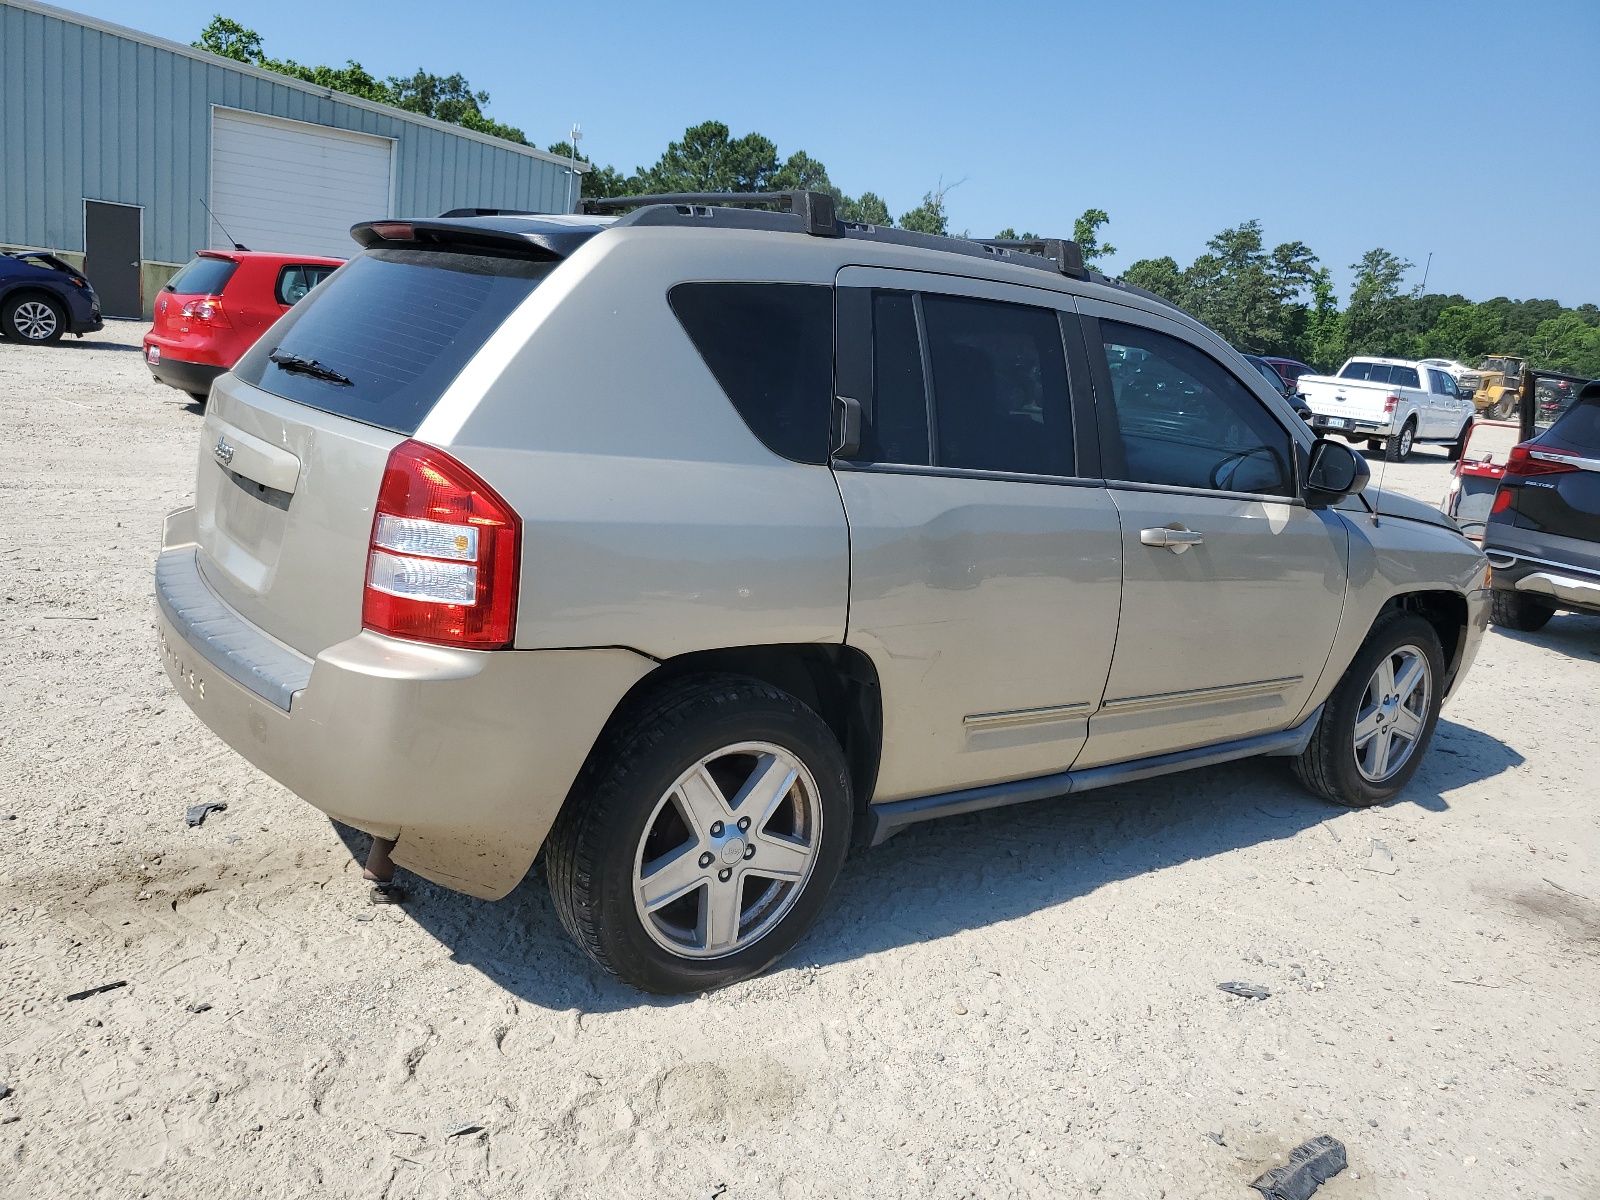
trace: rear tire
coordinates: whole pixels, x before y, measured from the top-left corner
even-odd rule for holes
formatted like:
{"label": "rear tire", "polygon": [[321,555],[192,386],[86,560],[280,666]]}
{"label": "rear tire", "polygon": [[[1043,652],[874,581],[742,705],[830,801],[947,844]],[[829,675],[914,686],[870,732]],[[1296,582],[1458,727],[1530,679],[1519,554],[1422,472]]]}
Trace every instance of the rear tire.
{"label": "rear tire", "polygon": [[1515,396],[1511,393],[1502,393],[1489,408],[1488,415],[1491,419],[1500,420],[1508,419],[1513,415],[1515,407]]}
{"label": "rear tire", "polygon": [[760,973],[788,952],[818,917],[850,845],[853,810],[848,767],[833,733],[815,712],[785,692],[750,678],[704,674],[680,680],[624,716],[591,755],[546,843],[547,875],[556,911],[569,933],[599,966],[642,990],[667,994],[711,990]]}
{"label": "rear tire", "polygon": [[58,341],[66,331],[67,317],[60,305],[49,297],[34,292],[8,298],[0,307],[0,330],[8,339],[31,344],[45,344]]}
{"label": "rear tire", "polygon": [[1532,596],[1495,587],[1491,593],[1491,620],[1495,625],[1521,632],[1537,632],[1547,624],[1556,612],[1556,607]]}
{"label": "rear tire", "polygon": [[[1433,734],[1441,705],[1444,669],[1442,650],[1436,631],[1423,618],[1401,611],[1392,611],[1380,617],[1327,702],[1309,744],[1291,765],[1298,779],[1309,790],[1337,804],[1358,809],[1384,803],[1402,791],[1418,769]],[[1408,673],[1420,666],[1421,678],[1413,683]]]}
{"label": "rear tire", "polygon": [[1398,435],[1385,439],[1384,454],[1386,462],[1404,462],[1408,460],[1414,445],[1415,431],[1415,424],[1408,420]]}

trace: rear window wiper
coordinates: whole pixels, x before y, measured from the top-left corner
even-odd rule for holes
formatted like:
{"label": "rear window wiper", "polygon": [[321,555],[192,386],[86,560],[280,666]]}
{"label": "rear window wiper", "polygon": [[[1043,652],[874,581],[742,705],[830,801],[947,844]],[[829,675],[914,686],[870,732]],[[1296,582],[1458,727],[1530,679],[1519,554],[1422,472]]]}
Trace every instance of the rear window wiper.
{"label": "rear window wiper", "polygon": [[321,364],[318,360],[305,358],[296,354],[273,351],[269,356],[269,360],[285,371],[304,374],[342,386],[353,386],[353,380]]}

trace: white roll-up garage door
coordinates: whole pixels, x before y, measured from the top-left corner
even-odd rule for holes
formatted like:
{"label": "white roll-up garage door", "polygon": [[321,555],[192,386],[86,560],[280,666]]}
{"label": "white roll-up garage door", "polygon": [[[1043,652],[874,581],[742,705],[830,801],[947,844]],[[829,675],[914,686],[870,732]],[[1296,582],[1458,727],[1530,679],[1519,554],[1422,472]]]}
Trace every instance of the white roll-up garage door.
{"label": "white roll-up garage door", "polygon": [[251,250],[349,257],[358,249],[347,233],[353,223],[389,216],[394,141],[319,125],[218,108],[213,110],[211,206],[218,221],[212,222],[211,247],[232,248],[217,222],[237,241]]}

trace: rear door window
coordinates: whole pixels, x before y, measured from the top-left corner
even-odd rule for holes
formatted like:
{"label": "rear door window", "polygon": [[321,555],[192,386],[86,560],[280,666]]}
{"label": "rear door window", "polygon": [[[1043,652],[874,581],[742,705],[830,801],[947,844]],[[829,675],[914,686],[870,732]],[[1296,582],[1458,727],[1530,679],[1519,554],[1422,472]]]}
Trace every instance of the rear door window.
{"label": "rear door window", "polygon": [[1108,366],[1124,464],[1119,478],[1133,482],[1277,496],[1294,495],[1290,437],[1257,397],[1218,362],[1188,342],[1145,327],[1101,319],[1099,324]]}
{"label": "rear door window", "polygon": [[279,304],[291,307],[303,299],[311,290],[334,272],[336,267],[323,264],[302,264],[287,265],[280,271],[276,287],[276,298]]}
{"label": "rear door window", "polygon": [[1413,367],[1391,366],[1389,382],[1396,386],[1405,388],[1420,389],[1421,385],[1418,371]]}
{"label": "rear door window", "polygon": [[938,465],[976,470],[1063,476],[1074,475],[1072,420],[1060,323],[1054,310],[974,298],[923,294],[922,303],[934,394],[934,422]]}
{"label": "rear door window", "polygon": [[410,436],[467,363],[509,315],[556,265],[555,261],[535,261],[480,254],[381,248],[364,252],[345,266],[327,287],[293,308],[241,358],[233,373],[244,382],[300,404]]}
{"label": "rear door window", "polygon": [[828,428],[833,376],[833,288],[811,284],[706,282],[678,284],[669,291],[670,305],[711,372],[751,431],[773,452],[797,462],[826,463],[828,456]]}
{"label": "rear door window", "polygon": [[861,461],[925,466],[932,462],[926,382],[914,292],[876,289],[870,291],[871,337],[871,364],[870,403],[863,406],[861,446],[856,457]]}
{"label": "rear door window", "polygon": [[168,281],[163,290],[182,295],[220,295],[237,269],[238,264],[232,260],[202,256],[196,258],[182,268]]}

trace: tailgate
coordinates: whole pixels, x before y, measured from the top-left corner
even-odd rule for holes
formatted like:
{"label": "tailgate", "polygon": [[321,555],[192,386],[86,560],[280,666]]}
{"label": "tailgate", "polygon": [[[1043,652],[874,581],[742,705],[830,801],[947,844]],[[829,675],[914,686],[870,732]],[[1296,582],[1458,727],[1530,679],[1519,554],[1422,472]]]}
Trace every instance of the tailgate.
{"label": "tailgate", "polygon": [[1385,409],[1385,400],[1396,392],[1390,385],[1358,380],[1330,377],[1312,378],[1303,376],[1299,382],[1300,390],[1312,412],[1318,415],[1357,420],[1368,423],[1383,424],[1389,419]]}
{"label": "tailgate", "polygon": [[296,651],[310,657],[359,633],[373,514],[390,450],[409,437],[486,341],[554,267],[554,255],[536,259],[441,249],[401,248],[365,252],[341,268],[267,331],[213,389],[200,448],[195,499],[200,571],[219,597],[251,623]]}
{"label": "tailgate", "polygon": [[400,435],[313,409],[253,388],[228,373],[214,384],[201,441],[195,498],[202,574],[223,600],[253,624],[309,657],[358,633],[373,509],[390,449],[404,439]]}

